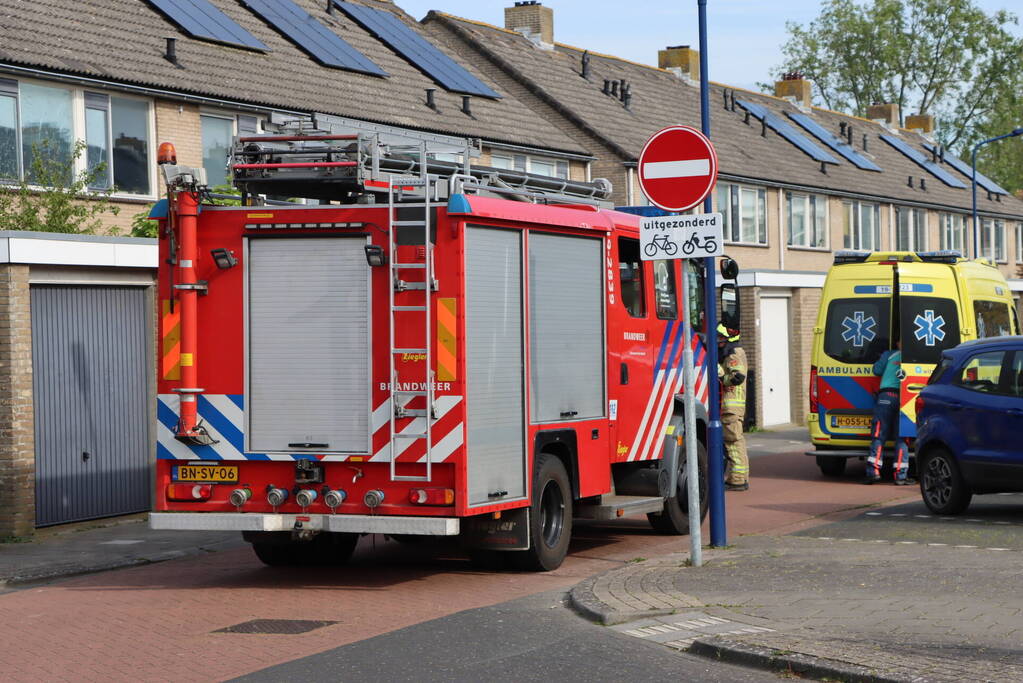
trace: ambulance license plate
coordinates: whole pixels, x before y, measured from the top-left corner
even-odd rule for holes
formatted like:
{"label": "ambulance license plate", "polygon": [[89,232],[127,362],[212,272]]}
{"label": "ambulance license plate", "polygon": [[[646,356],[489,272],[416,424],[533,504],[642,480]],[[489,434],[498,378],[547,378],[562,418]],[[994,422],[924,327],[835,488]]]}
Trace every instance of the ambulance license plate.
{"label": "ambulance license plate", "polygon": [[838,428],[861,428],[870,429],[872,419],[871,416],[857,416],[844,415],[840,416],[832,416],[832,426]]}
{"label": "ambulance license plate", "polygon": [[172,480],[184,482],[218,482],[233,483],[238,481],[238,467],[213,463],[200,463],[196,464],[179,465],[172,468]]}

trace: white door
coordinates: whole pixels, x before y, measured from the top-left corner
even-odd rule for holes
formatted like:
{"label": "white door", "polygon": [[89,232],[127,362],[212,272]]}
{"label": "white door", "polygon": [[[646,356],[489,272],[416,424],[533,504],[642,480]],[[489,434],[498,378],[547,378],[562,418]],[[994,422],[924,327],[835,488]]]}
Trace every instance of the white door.
{"label": "white door", "polygon": [[789,302],[788,298],[768,298],[762,296],[760,301],[761,341],[763,354],[762,373],[759,390],[762,396],[763,414],[763,426],[786,424],[791,422],[789,365],[790,341]]}

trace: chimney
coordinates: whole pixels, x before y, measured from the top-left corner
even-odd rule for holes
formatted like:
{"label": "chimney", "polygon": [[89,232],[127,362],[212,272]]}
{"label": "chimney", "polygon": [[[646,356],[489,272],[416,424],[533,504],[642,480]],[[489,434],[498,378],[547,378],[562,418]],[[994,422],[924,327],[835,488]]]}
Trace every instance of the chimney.
{"label": "chimney", "polygon": [[516,1],[513,7],[506,7],[504,11],[506,29],[519,32],[542,47],[553,47],[554,42],[553,17],[553,9],[544,6],[536,0]]}
{"label": "chimney", "polygon": [[659,68],[671,71],[680,76],[686,77],[694,81],[699,81],[699,51],[691,49],[687,44],[677,46],[670,46],[658,52],[658,64]]}
{"label": "chimney", "polygon": [[929,134],[934,132],[934,116],[927,114],[914,114],[906,116],[905,124],[905,128],[911,130],[916,130],[924,134]]}
{"label": "chimney", "polygon": [[468,116],[472,116],[471,103],[471,96],[467,95],[462,95],[462,104],[461,111]]}
{"label": "chimney", "polygon": [[426,106],[432,109],[436,110],[437,108],[435,97],[436,89],[431,87],[425,89],[426,97]]}
{"label": "chimney", "polygon": [[812,104],[812,89],[811,82],[805,78],[801,72],[789,72],[784,74],[782,80],[774,82],[775,96],[782,98],[794,98],[797,105],[801,108],[809,108]]}
{"label": "chimney", "polygon": [[164,58],[172,64],[178,65],[178,60],[176,50],[176,43],[177,39],[174,37],[166,37],[166,48]]}
{"label": "chimney", "polygon": [[892,126],[899,126],[900,113],[898,105],[893,103],[880,103],[876,102],[868,106],[866,118],[870,120],[882,120],[886,123]]}

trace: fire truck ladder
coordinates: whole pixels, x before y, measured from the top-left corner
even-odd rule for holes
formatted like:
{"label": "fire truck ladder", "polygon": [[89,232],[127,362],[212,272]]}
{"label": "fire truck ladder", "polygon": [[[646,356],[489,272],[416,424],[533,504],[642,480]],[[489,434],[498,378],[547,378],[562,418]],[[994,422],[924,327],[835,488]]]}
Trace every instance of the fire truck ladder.
{"label": "fire truck ladder", "polygon": [[[388,253],[392,256],[389,269],[389,334],[390,340],[389,375],[391,379],[389,460],[391,481],[430,481],[432,476],[432,425],[436,418],[434,400],[433,344],[431,334],[433,314],[432,294],[438,288],[435,277],[431,219],[432,209],[435,204],[438,178],[428,173],[428,144],[421,141],[413,150],[418,158],[419,175],[391,175],[388,179]],[[413,383],[409,390],[402,388],[396,362],[398,354],[416,354],[422,356],[424,369],[422,390]],[[420,314],[422,347],[397,347],[396,342],[397,319],[400,313],[407,322],[409,312]],[[425,475],[398,475],[396,459],[402,452],[420,442],[425,444]],[[401,262],[397,260],[398,232],[409,233],[421,231],[424,254],[423,262]],[[421,305],[395,305],[396,294],[420,289],[423,293]],[[401,276],[411,270],[423,270],[422,281],[408,282]],[[410,417],[414,418],[402,431],[397,430],[397,420]],[[418,397],[424,398],[424,408],[405,407]],[[422,211],[421,215],[413,219],[406,218],[407,214]],[[410,195],[418,201],[401,201]]]}

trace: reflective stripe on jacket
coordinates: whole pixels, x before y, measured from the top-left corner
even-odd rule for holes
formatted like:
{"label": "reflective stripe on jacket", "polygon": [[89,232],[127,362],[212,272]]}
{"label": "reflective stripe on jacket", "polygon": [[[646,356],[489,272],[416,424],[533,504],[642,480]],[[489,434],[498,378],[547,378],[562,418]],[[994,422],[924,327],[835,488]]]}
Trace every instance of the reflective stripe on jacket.
{"label": "reflective stripe on jacket", "polygon": [[745,383],[748,372],[746,354],[741,347],[728,345],[723,351],[723,356],[720,360],[718,374],[722,385],[721,394],[722,413],[729,413],[737,415],[744,415],[745,411],[746,395]]}

